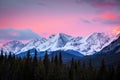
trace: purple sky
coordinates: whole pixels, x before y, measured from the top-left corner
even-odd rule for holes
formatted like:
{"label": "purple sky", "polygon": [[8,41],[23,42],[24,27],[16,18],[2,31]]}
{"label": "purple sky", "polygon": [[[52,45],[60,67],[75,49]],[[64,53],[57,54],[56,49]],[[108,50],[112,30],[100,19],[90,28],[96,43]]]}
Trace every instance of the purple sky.
{"label": "purple sky", "polygon": [[1,41],[6,40],[15,40],[13,39],[22,40],[27,40],[39,37],[39,35],[46,37],[47,37],[52,34],[60,33],[60,32],[72,35],[73,36],[85,36],[90,34],[94,32],[111,32],[115,29],[120,30],[120,29],[117,28],[120,28],[120,0],[0,0],[0,39]]}

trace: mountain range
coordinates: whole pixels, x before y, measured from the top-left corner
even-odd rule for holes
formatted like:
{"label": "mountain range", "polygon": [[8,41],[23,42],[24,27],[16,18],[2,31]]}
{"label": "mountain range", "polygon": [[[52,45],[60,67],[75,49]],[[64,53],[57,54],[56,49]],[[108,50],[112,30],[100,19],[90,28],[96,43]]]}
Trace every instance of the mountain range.
{"label": "mountain range", "polygon": [[[94,33],[85,37],[75,37],[62,33],[57,33],[59,34],[52,35],[47,39],[43,37],[39,37],[39,39],[34,39],[25,44],[22,43],[22,42],[15,40],[8,42],[4,44],[3,45],[1,48],[4,52],[9,53],[7,52],[12,52],[12,54],[20,54],[32,49],[36,49],[39,52],[43,52],[47,50],[47,51],[51,52],[58,51],[60,50],[65,52],[65,51],[70,53],[74,55],[75,54],[77,53],[79,57],[79,54],[84,56],[88,55],[92,55],[97,53],[101,51],[101,52],[105,52],[109,51],[115,47],[117,46],[120,40],[119,40],[118,35],[113,36],[103,33]],[[111,46],[110,43],[116,40],[118,39],[118,41],[115,42],[118,42],[118,43],[112,45],[112,47],[113,48],[109,47],[111,48],[106,48],[106,46],[107,46]],[[120,50],[120,49],[118,50],[119,52]]]}

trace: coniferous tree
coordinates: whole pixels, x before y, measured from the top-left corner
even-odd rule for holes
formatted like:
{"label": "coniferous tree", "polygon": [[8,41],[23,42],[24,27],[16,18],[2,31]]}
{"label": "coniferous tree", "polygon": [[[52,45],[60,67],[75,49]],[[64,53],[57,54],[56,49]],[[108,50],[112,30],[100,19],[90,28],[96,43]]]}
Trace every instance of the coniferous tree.
{"label": "coniferous tree", "polygon": [[62,54],[60,50],[59,56],[59,60],[60,66],[63,62],[62,61]]}
{"label": "coniferous tree", "polygon": [[120,80],[120,60],[117,66],[116,73],[116,80]]}
{"label": "coniferous tree", "polygon": [[9,61],[10,61],[12,57],[11,51],[10,53],[9,51],[8,60]]}
{"label": "coniferous tree", "polygon": [[3,60],[3,50],[1,50],[0,57],[0,61]]}
{"label": "coniferous tree", "polygon": [[[88,63],[83,61],[75,60],[73,57],[70,63],[60,63],[60,53],[58,58],[57,55],[55,59],[54,56],[52,61],[50,61],[46,50],[45,55],[41,60],[38,60],[37,57],[37,51],[34,52],[34,57],[30,57],[30,51],[28,51],[26,57],[16,57],[15,55],[11,55],[11,54],[6,56],[4,55],[0,55],[0,80],[120,80],[120,61],[118,65],[119,66],[108,66],[106,67],[104,59],[102,59],[100,66],[95,67],[91,64],[93,63],[92,61],[94,60],[89,60],[89,62]],[[4,52],[3,54],[5,54]],[[84,65],[81,65],[82,64]]]}
{"label": "coniferous tree", "polygon": [[92,63],[92,59],[90,59],[88,64],[87,77],[89,80],[95,80],[95,77],[94,76],[96,75],[93,68]]}
{"label": "coniferous tree", "polygon": [[109,66],[108,71],[106,75],[107,76],[107,80],[114,80],[115,78],[114,79],[115,74],[115,71],[113,66]]}
{"label": "coniferous tree", "polygon": [[37,54],[37,50],[35,48],[34,54],[32,66],[33,78],[33,80],[37,80],[37,77],[39,77],[38,69],[38,65]]}
{"label": "coniferous tree", "polygon": [[82,67],[81,74],[82,72],[81,77],[82,80],[87,80],[86,77],[87,79],[86,73],[87,69],[86,64],[85,62],[82,62]]}
{"label": "coniferous tree", "polygon": [[92,64],[92,60],[90,58],[88,65],[88,69],[92,70],[93,68]]}
{"label": "coniferous tree", "polygon": [[[47,80],[48,78],[49,65],[50,61],[49,62],[48,52],[46,50],[45,55],[43,61],[43,62],[45,69],[45,74],[44,78]],[[45,78],[45,76],[46,76],[46,77]]]}
{"label": "coniferous tree", "polygon": [[[106,76],[107,78],[106,73],[107,72],[104,59],[102,59],[101,63],[97,76],[97,80],[106,80]],[[101,75],[101,76],[100,77],[100,75]]]}
{"label": "coniferous tree", "polygon": [[30,50],[28,50],[27,55],[27,59],[30,59]]}
{"label": "coniferous tree", "polygon": [[71,80],[75,80],[75,62],[74,58],[72,58],[70,67],[69,74],[69,79]]}
{"label": "coniferous tree", "polygon": [[54,55],[52,53],[51,62],[52,64],[54,61]]}
{"label": "coniferous tree", "polygon": [[[30,50],[28,50],[27,54],[27,58],[26,56],[25,61],[23,65],[24,65],[23,68],[23,73],[24,71],[23,76],[24,74],[23,80],[31,80],[33,78],[32,69],[32,65],[31,67],[32,62],[30,54]],[[29,77],[28,78],[28,76],[29,76]]]}
{"label": "coniferous tree", "polygon": [[55,58],[55,60],[54,61],[57,66],[58,64],[58,57],[56,53]]}
{"label": "coniferous tree", "polygon": [[49,63],[49,60],[48,53],[46,50],[45,55],[43,61],[43,62],[46,67]]}
{"label": "coniferous tree", "polygon": [[33,63],[37,63],[37,51],[36,48],[34,52]]}

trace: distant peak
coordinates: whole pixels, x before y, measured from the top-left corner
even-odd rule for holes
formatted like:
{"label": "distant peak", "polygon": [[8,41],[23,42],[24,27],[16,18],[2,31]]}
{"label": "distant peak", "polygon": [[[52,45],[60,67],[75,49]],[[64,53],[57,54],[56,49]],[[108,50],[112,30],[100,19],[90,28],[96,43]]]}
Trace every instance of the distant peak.
{"label": "distant peak", "polygon": [[73,36],[63,33],[59,33],[55,35],[62,36],[67,36],[71,37]]}
{"label": "distant peak", "polygon": [[5,44],[12,43],[23,43],[17,40],[12,40],[10,41]]}
{"label": "distant peak", "polygon": [[64,33],[63,33],[59,33],[56,35],[68,35]]}
{"label": "distant peak", "polygon": [[91,35],[105,35],[105,33],[101,32],[95,32]]}
{"label": "distant peak", "polygon": [[30,42],[35,42],[43,40],[48,40],[45,38],[40,36],[39,38],[35,38],[30,40]]}
{"label": "distant peak", "polygon": [[53,38],[55,35],[56,34],[51,34],[53,35],[49,36],[49,38]]}
{"label": "distant peak", "polygon": [[101,37],[110,36],[108,34],[101,32],[102,33],[98,32],[95,32],[88,37]]}
{"label": "distant peak", "polygon": [[48,38],[50,39],[55,38],[66,37],[64,36],[69,37],[73,37],[64,33],[58,33],[57,34],[53,34]]}
{"label": "distant peak", "polygon": [[22,44],[24,44],[20,41],[16,40],[13,40],[8,42],[2,45],[4,46],[10,44],[19,44],[17,43]]}
{"label": "distant peak", "polygon": [[47,39],[45,38],[34,38],[36,39],[32,39],[31,41],[35,41],[35,42],[40,40],[43,39]]}

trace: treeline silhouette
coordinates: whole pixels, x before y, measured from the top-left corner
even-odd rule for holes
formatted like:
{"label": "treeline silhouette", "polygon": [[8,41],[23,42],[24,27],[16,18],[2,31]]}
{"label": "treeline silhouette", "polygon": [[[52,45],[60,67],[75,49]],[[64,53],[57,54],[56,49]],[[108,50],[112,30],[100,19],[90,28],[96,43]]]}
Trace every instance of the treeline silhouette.
{"label": "treeline silhouette", "polygon": [[105,63],[104,59],[102,59],[100,64],[101,64],[99,68],[97,68],[93,67],[92,62],[90,59],[89,62],[86,66],[86,63],[79,60],[75,61],[73,57],[71,61],[69,64],[62,61],[62,56],[60,51],[59,55],[53,55],[50,59],[49,57],[46,50],[45,55],[43,59],[38,58],[37,56],[37,52],[35,49],[34,56],[35,57],[31,57],[30,55],[30,51],[28,51],[26,57],[23,58],[19,57],[14,56],[16,55],[11,55],[11,53],[8,55],[3,55],[4,53],[5,52],[1,51],[0,60],[0,80],[120,80],[120,61],[117,66],[117,67],[112,66],[108,67],[105,66]]}

